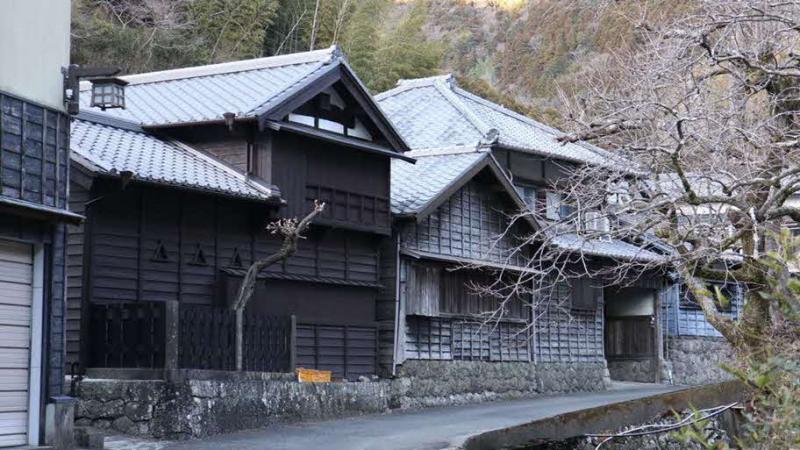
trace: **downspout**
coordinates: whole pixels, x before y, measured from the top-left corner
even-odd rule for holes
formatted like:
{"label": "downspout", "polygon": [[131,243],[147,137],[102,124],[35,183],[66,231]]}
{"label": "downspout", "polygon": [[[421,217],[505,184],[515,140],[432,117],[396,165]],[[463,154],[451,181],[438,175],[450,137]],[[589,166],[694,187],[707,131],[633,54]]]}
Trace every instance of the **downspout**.
{"label": "downspout", "polygon": [[[395,296],[396,300],[395,305],[394,336],[392,362],[392,368],[391,375],[396,377],[396,369],[398,362],[399,340],[401,330],[399,329],[400,325],[400,314],[401,310],[400,305],[401,298],[400,293],[400,233],[397,233],[395,240]],[[402,330],[403,334],[404,336],[404,330]]]}

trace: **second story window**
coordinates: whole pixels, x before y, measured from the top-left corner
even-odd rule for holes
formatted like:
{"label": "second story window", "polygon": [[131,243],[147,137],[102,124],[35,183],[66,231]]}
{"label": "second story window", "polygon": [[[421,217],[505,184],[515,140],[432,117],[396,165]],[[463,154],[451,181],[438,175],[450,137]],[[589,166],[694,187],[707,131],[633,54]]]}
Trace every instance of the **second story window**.
{"label": "second story window", "polygon": [[535,186],[521,185],[517,185],[515,188],[522,199],[528,207],[529,209],[534,210],[536,207],[537,194],[537,190]]}
{"label": "second story window", "polygon": [[555,192],[546,192],[545,218],[552,220],[557,220],[561,217],[561,213],[562,199],[560,194]]}

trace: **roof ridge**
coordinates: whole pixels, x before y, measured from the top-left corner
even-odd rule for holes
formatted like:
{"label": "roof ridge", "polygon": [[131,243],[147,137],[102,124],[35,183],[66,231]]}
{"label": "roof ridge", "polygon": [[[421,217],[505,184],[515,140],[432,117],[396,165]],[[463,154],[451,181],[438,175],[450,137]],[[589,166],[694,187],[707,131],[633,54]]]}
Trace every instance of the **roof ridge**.
{"label": "roof ridge", "polygon": [[[433,80],[432,84],[445,98],[459,112],[476,128],[479,133],[485,137],[489,137],[493,130],[497,131],[495,128],[491,127],[481,119],[459,99],[454,91],[454,83],[448,82],[446,86],[439,80]],[[496,136],[489,139],[491,140],[496,139]],[[451,77],[448,81],[452,80]]]}
{"label": "roof ridge", "polygon": [[[329,62],[337,58],[343,57],[339,48],[335,45],[325,49],[265,57],[180,68],[126,75],[120,77],[132,85],[143,84],[223,74],[314,62]],[[90,82],[83,81],[80,89],[89,89]]]}
{"label": "roof ridge", "polygon": [[399,79],[394,87],[381,93],[375,94],[374,97],[377,101],[396,95],[409,90],[421,87],[432,87],[434,82],[438,80],[454,84],[455,80],[452,74],[446,74],[427,77],[411,79]]}
{"label": "roof ridge", "polygon": [[[565,135],[563,131],[501,105],[479,96],[458,86],[454,86],[454,90],[457,94],[465,96],[474,101],[492,109],[500,113],[522,121],[554,136]],[[582,147],[587,150],[595,153],[603,157],[613,157],[618,158],[618,156],[607,150],[583,141],[572,143]]]}

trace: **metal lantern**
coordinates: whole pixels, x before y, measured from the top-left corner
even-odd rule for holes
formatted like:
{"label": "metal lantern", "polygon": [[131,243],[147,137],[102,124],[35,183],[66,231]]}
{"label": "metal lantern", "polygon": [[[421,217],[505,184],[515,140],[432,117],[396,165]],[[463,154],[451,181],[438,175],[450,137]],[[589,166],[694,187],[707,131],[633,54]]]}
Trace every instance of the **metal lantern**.
{"label": "metal lantern", "polygon": [[113,108],[125,108],[125,97],[124,93],[125,87],[128,83],[120,78],[96,78],[91,80],[92,84],[91,103],[91,107],[98,107],[102,110]]}

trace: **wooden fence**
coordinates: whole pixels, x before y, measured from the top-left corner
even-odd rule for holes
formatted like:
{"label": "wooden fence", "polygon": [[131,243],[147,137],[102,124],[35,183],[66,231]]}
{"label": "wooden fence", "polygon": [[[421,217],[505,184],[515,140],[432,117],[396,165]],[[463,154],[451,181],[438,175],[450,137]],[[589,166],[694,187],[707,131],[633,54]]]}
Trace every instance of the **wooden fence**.
{"label": "wooden fence", "polygon": [[202,305],[182,304],[179,309],[179,322],[180,326],[179,339],[179,368],[219,370],[236,370],[235,338],[236,340],[235,311],[226,308]]}
{"label": "wooden fence", "polygon": [[371,376],[377,374],[378,366],[378,340],[377,326],[373,325],[354,326],[350,325],[331,325],[309,324],[297,324],[297,367],[332,371],[335,378],[340,379],[356,380],[361,376]]}
{"label": "wooden fence", "polygon": [[165,304],[161,302],[142,302],[138,303],[124,302],[126,303],[91,304],[90,315],[92,322],[89,341],[89,359],[91,367],[118,368],[160,368],[164,366],[165,350]]}
{"label": "wooden fence", "polygon": [[269,372],[289,372],[293,371],[292,340],[294,329],[294,319],[290,316],[283,317],[249,313],[243,316],[243,370]]}
{"label": "wooden fence", "polygon": [[[169,310],[164,302],[120,302],[116,303],[91,305],[91,320],[89,346],[89,366],[100,368],[165,368],[167,349],[166,335]],[[236,312],[227,308],[203,305],[181,304],[177,309],[178,340],[177,345],[177,368],[211,370],[236,370]],[[293,370],[294,321],[292,317],[280,317],[255,314],[248,312],[243,317],[242,329],[243,337],[243,370],[270,372],[288,372]]]}

